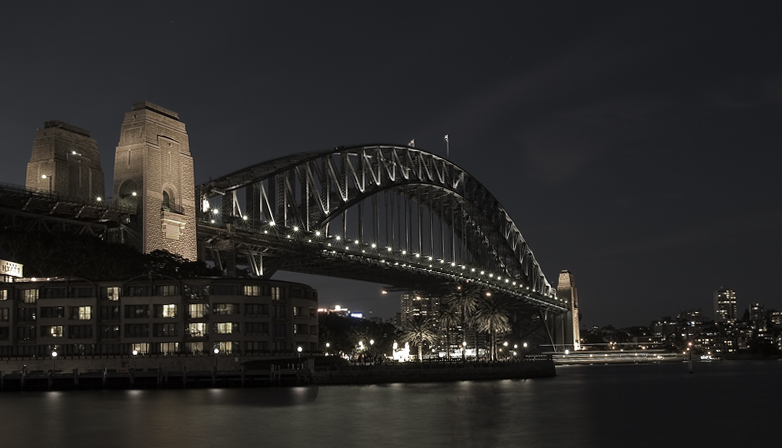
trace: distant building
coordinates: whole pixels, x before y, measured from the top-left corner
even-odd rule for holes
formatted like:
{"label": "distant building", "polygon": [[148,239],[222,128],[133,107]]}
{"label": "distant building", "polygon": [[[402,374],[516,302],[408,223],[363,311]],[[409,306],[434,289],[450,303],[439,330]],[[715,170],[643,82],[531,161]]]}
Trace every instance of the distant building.
{"label": "distant building", "polygon": [[420,316],[435,317],[437,313],[439,305],[439,298],[431,297],[416,291],[401,294],[401,326],[405,327],[410,320],[415,316]]}
{"label": "distant building", "polygon": [[748,323],[750,327],[754,332],[759,333],[763,333],[767,331],[767,326],[766,315],[765,310],[763,305],[759,303],[751,303],[748,310],[749,321]]}
{"label": "distant building", "polygon": [[782,326],[782,311],[772,311],[770,315],[770,319],[771,321],[774,326]]}
{"label": "distant building", "polygon": [[714,306],[715,322],[722,323],[735,323],[738,317],[737,314],[737,303],[736,294],[733,290],[722,288],[714,292]]}
{"label": "distant building", "polygon": [[88,202],[105,200],[104,193],[104,175],[101,168],[100,155],[96,141],[91,138],[88,130],[59,121],[45,121],[44,128],[37,131],[33,146],[31,158],[27,166],[26,187],[73,198]]}

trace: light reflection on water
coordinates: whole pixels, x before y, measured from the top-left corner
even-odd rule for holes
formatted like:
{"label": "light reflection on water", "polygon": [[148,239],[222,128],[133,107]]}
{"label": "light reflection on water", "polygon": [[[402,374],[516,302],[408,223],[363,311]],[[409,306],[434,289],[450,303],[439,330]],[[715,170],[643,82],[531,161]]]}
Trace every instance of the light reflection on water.
{"label": "light reflection on water", "polygon": [[782,388],[779,384],[782,362],[719,362],[695,365],[695,373],[690,375],[683,364],[604,366],[571,366],[558,368],[558,378],[532,380],[250,389],[217,389],[130,391],[34,392],[0,394],[0,420],[3,446],[91,447],[170,446],[174,447],[253,446],[379,446],[474,447],[515,446],[521,447],[628,446],[723,446],[775,440],[771,429],[776,427]]}

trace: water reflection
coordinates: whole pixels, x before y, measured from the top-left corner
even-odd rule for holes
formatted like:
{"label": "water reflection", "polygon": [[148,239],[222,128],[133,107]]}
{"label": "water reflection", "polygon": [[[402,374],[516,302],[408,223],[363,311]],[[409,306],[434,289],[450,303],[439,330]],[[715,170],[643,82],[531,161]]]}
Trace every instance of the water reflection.
{"label": "water reflection", "polygon": [[[165,446],[207,447],[220,446],[422,446],[432,447],[555,446],[626,446],[631,439],[633,447],[688,444],[696,446],[762,441],[763,430],[747,434],[738,427],[769,428],[776,424],[774,404],[782,400],[782,392],[777,385],[782,363],[697,365],[691,376],[682,365],[620,366],[577,366],[560,369],[558,378],[533,380],[251,389],[219,389],[0,393],[0,414],[4,446],[112,447]],[[724,420],[729,413],[731,430],[701,430]],[[727,403],[738,412],[725,413]]]}

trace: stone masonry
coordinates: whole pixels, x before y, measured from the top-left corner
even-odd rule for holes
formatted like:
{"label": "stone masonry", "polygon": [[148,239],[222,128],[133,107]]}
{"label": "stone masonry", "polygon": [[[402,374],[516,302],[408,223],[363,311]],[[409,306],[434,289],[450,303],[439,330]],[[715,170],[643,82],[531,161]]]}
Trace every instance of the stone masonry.
{"label": "stone masonry", "polygon": [[102,200],[104,196],[104,175],[102,171],[97,143],[90,135],[89,131],[60,121],[46,121],[44,128],[37,131],[33,146],[32,155],[27,167],[26,187],[72,197],[88,202]]}
{"label": "stone masonry", "polygon": [[190,260],[197,260],[195,207],[194,164],[189,148],[189,142],[184,122],[179,121],[177,113],[148,102],[133,104],[132,111],[126,113],[121,129],[119,144],[116,148],[113,191],[114,202],[136,207],[137,213],[130,225],[143,236],[141,249],[145,254],[160,248]]}

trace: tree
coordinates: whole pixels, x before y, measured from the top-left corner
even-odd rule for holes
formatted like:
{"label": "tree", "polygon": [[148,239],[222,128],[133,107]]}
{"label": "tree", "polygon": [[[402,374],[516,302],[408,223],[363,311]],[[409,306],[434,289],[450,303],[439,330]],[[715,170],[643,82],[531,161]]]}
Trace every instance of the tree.
{"label": "tree", "polygon": [[[481,295],[481,292],[477,286],[470,285],[459,286],[444,298],[444,302],[449,303],[456,307],[461,314],[461,325],[465,342],[468,328],[472,326],[472,318]],[[477,352],[477,334],[475,340],[476,354]]]}
{"label": "tree", "polygon": [[450,328],[459,324],[461,316],[459,308],[451,302],[443,301],[438,308],[437,319],[441,326],[444,328],[446,337],[446,358],[450,360],[450,351],[451,347],[450,338]]}
{"label": "tree", "polygon": [[409,342],[417,345],[419,362],[423,361],[422,352],[422,347],[424,343],[432,344],[437,338],[437,333],[435,329],[436,323],[430,318],[418,315],[420,316],[415,316],[408,322],[406,327],[403,331],[401,340],[404,342]]}
{"label": "tree", "polygon": [[496,351],[496,335],[499,333],[504,333],[510,330],[510,326],[509,321],[506,301],[499,298],[488,297],[479,303],[475,315],[478,331],[485,331],[490,334],[491,342],[491,361],[497,360]]}

